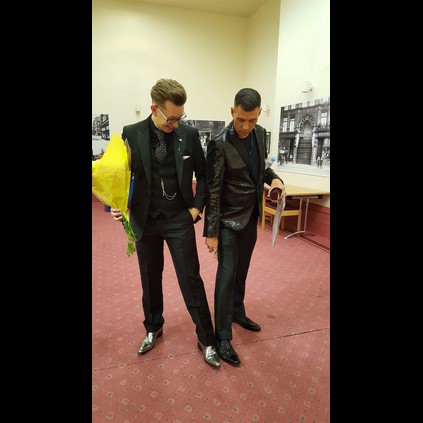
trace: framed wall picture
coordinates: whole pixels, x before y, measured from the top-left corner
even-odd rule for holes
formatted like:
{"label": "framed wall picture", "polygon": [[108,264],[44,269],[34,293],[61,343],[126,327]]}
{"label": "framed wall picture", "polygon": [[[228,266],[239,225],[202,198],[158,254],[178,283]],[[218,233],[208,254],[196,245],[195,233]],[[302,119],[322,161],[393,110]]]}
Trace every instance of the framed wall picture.
{"label": "framed wall picture", "polygon": [[102,114],[92,114],[92,160],[96,160],[101,157],[105,150],[110,140],[109,118],[109,114]]}
{"label": "framed wall picture", "polygon": [[203,149],[203,151],[205,154],[206,156],[207,150],[207,144],[211,137],[211,131],[199,131],[201,144]]}
{"label": "framed wall picture", "polygon": [[279,168],[283,166],[283,170],[288,172],[309,174],[330,177],[330,97],[326,97],[287,105],[281,108],[280,125],[277,164]]}
{"label": "framed wall picture", "polygon": [[210,139],[219,132],[225,128],[225,121],[196,120],[187,120],[183,122],[198,129],[203,150],[205,157],[207,152],[207,144]]}

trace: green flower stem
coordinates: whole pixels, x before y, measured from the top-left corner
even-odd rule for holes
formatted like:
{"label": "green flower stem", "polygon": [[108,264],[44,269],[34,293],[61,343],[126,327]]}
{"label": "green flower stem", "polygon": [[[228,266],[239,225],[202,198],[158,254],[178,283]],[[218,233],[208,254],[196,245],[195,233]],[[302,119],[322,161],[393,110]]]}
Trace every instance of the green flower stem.
{"label": "green flower stem", "polygon": [[130,255],[136,251],[136,245],[135,247],[136,238],[131,225],[129,221],[124,217],[126,216],[122,216],[122,223],[128,238],[127,253],[128,258]]}

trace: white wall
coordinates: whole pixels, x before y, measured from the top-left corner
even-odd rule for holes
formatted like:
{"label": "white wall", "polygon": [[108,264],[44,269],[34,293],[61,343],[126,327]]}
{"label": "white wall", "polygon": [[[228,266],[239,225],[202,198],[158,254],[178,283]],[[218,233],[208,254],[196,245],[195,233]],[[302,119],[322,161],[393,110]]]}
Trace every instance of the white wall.
{"label": "white wall", "polygon": [[247,41],[244,45],[245,51],[244,58],[245,56],[244,64],[246,71],[246,86],[254,88],[261,94],[262,100],[262,107],[268,105],[270,109],[269,113],[262,111],[260,116],[259,123],[269,131],[272,131],[273,121],[279,118],[280,110],[275,112],[274,105],[275,101],[278,48],[278,36],[279,26],[280,0],[268,0],[248,21],[249,28]]}
{"label": "white wall", "polygon": [[[271,155],[276,155],[281,107],[305,100],[330,96],[329,85],[329,0],[268,0],[251,18],[244,18],[141,3],[128,0],[92,0],[92,113],[108,113],[110,120],[110,132],[120,134],[124,125],[146,118],[150,112],[150,89],[158,79],[163,77],[176,79],[184,85],[188,94],[185,110],[189,119],[222,120],[228,123],[231,119],[230,111],[235,93],[241,88],[249,86],[259,90],[264,105],[269,104],[270,111],[261,113],[259,123],[272,132]],[[286,183],[329,190],[329,178],[277,171]],[[314,87],[310,94],[301,94],[301,85],[304,79],[312,80]],[[136,114],[135,107],[138,103],[141,107],[141,112]],[[329,200],[321,200],[321,204],[329,206]]]}
{"label": "white wall", "polygon": [[[314,99],[330,97],[330,0],[282,0],[280,10],[279,43],[277,62],[275,108],[278,109],[278,114],[273,121],[272,134],[279,134],[280,108],[287,105]],[[276,170],[286,183],[330,191],[330,178],[311,175],[297,174]],[[312,91],[306,94],[301,93],[302,81],[310,81],[314,84]],[[330,207],[330,199],[326,198],[315,202]],[[271,149],[271,155],[277,155],[277,144],[272,142]]]}
{"label": "white wall", "polygon": [[[157,6],[124,0],[93,0],[92,81],[92,101],[93,113],[109,113],[111,131],[120,134],[124,125],[146,118],[150,113],[151,98],[150,93],[151,88],[160,77],[173,78],[182,83],[186,89],[188,96],[185,111],[189,119],[224,120],[227,124],[231,120],[230,109],[235,94],[245,83],[245,44],[243,40],[247,31],[245,18],[237,18],[221,15],[164,6]],[[135,114],[135,104],[141,104],[141,113]]]}

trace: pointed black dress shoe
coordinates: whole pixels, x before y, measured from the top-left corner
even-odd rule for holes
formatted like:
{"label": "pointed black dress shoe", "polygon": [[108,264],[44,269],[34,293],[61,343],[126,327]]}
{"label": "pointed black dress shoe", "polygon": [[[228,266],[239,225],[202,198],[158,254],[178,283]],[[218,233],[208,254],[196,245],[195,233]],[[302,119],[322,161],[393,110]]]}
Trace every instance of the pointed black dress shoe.
{"label": "pointed black dress shoe", "polygon": [[245,329],[252,331],[260,331],[261,329],[260,325],[254,322],[250,319],[247,317],[245,316],[240,318],[236,317],[233,318],[233,322],[237,323]]}
{"label": "pointed black dress shoe", "polygon": [[230,340],[216,340],[217,348],[217,350],[221,358],[226,362],[232,365],[237,366],[241,363],[239,357],[233,348],[231,344]]}
{"label": "pointed black dress shoe", "polygon": [[162,336],[163,332],[163,328],[160,328],[158,331],[154,332],[148,332],[143,339],[140,345],[138,353],[142,354],[148,351],[154,347],[156,339]]}

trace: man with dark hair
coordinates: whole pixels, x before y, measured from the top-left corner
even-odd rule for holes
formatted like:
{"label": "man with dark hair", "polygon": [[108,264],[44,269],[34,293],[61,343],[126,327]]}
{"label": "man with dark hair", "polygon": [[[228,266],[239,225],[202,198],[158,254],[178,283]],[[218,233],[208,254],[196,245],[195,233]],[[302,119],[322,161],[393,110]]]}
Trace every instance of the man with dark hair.
{"label": "man with dark hair", "polygon": [[208,142],[207,151],[206,191],[207,195],[205,214],[204,234],[209,252],[217,253],[218,261],[214,299],[216,341],[218,353],[222,359],[232,365],[239,365],[241,360],[231,345],[232,335],[232,322],[236,322],[247,330],[259,331],[261,326],[247,317],[244,302],[247,273],[257,237],[257,225],[262,213],[262,197],[265,183],[270,185],[269,195],[276,188],[283,190],[276,201],[281,201],[285,191],[284,183],[270,167],[265,167],[265,159],[268,154],[266,150],[266,130],[257,124],[261,111],[261,95],[253,88],[243,88],[236,94],[231,112],[233,120],[218,134]]}
{"label": "man with dark hair", "polygon": [[[184,301],[196,328],[198,346],[203,353],[205,362],[215,367],[220,367],[220,360],[215,348],[215,339],[212,321],[203,281],[199,272],[199,263],[194,225],[199,219],[205,204],[205,159],[197,128],[181,123],[185,117],[184,107],[187,97],[184,87],[178,82],[172,79],[160,79],[151,89],[151,113],[146,119],[123,128],[122,139],[127,140],[131,149],[131,169],[133,176],[133,191],[130,204],[130,222],[136,237],[136,248],[143,292],[142,301],[146,334],[139,347],[139,353],[144,354],[154,347],[157,339],[163,335],[163,307],[162,275],[164,266],[164,240],[168,246]],[[115,220],[122,221],[122,214],[119,210],[111,208],[111,213]],[[196,178],[195,196],[192,183],[194,173]]]}

